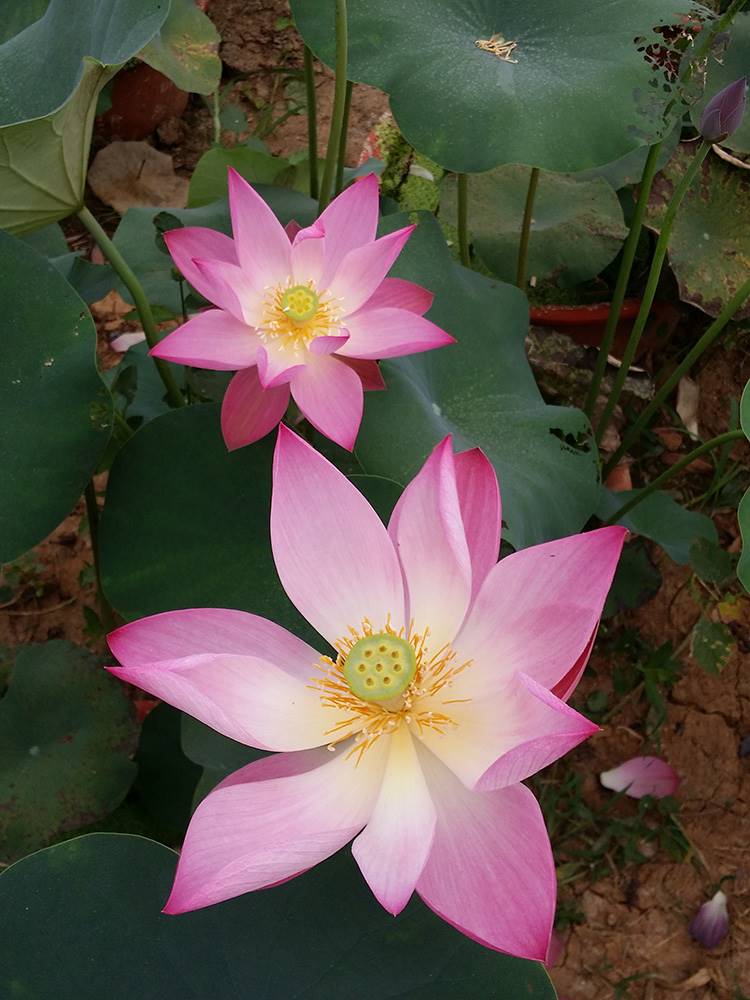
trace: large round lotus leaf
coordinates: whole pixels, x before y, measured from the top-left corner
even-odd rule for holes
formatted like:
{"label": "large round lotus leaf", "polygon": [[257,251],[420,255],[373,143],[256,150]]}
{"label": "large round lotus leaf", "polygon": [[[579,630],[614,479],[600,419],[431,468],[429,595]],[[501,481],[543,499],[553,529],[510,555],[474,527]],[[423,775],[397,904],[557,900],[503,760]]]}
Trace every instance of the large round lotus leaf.
{"label": "large round lotus leaf", "polygon": [[0,563],[14,559],[44,538],[70,512],[83,490],[108,442],[111,426],[112,402],[95,365],[95,328],[84,303],[51,263],[21,241],[0,231],[0,297],[3,312],[0,345],[0,452],[3,461],[0,482]]}
{"label": "large round lotus leaf", "polygon": [[199,405],[172,411],[148,423],[131,438],[118,455],[111,472],[100,530],[100,554],[104,589],[112,605],[128,620],[172,609],[199,607],[237,608],[265,616],[316,642],[314,634],[286,597],[277,576],[270,547],[269,524],[273,435],[258,444],[229,453],[221,437],[219,405]]}
{"label": "large round lotus leaf", "polygon": [[193,0],[170,0],[169,13],[160,30],[139,54],[139,58],[168,77],[182,90],[204,94],[211,94],[219,87],[221,80],[222,64],[218,54],[220,37],[212,22]]}
{"label": "large round lotus leaf", "polygon": [[[528,306],[519,289],[486,278],[453,263],[436,222],[425,215],[398,261],[393,273],[421,284],[437,294],[428,317],[455,337],[458,343],[447,348],[381,363],[388,391],[367,394],[364,419],[355,450],[365,472],[387,477],[403,485],[417,472],[429,452],[447,434],[452,434],[457,450],[480,445],[497,469],[503,499],[503,518],[507,526],[505,537],[517,548],[580,531],[593,512],[600,494],[595,454],[586,417],[576,409],[545,405],[525,356],[524,344],[528,326]],[[403,224],[403,217],[389,215],[384,222],[391,229]]]}
{"label": "large round lotus leaf", "polygon": [[[704,107],[715,94],[739,78],[750,76],[750,11],[736,15],[729,31],[730,40],[728,47],[721,57],[721,62],[714,58],[709,60],[704,96],[692,109],[691,116],[694,124],[698,125]],[[740,154],[750,153],[750,114],[746,113],[740,128],[720,144]]]}
{"label": "large round lotus leaf", "polygon": [[122,834],[90,834],[39,852],[19,862],[0,875],[0,992],[3,996],[43,1000],[256,1000],[386,1000],[554,1000],[555,993],[543,966],[490,951],[460,935],[415,899],[395,920],[376,903],[347,850],[291,882],[177,918],[159,913],[170,890],[177,858],[170,849],[144,838]]}
{"label": "large round lotus leaf", "polygon": [[[577,284],[597,275],[614,259],[627,233],[619,200],[610,185],[602,178],[581,182],[575,176],[544,171],[540,175],[532,217],[528,272],[540,281],[553,281],[562,287]],[[468,224],[475,252],[493,273],[504,281],[515,281],[520,236],[531,167],[510,164],[469,178]],[[457,185],[455,177],[448,177],[441,186],[440,217],[455,226],[457,222]]]}
{"label": "large round lotus leaf", "polygon": [[[673,227],[669,245],[669,262],[678,281],[680,298],[715,317],[749,276],[750,269],[750,176],[748,172],[729,165],[711,152],[701,167],[701,172],[683,201]],[[682,144],[669,163],[655,181],[647,219],[648,226],[658,231],[675,187],[682,177],[695,152],[696,144]],[[735,320],[750,317],[750,301],[735,314]]]}
{"label": "large round lotus leaf", "polygon": [[117,67],[136,54],[161,27],[170,9],[167,0],[52,0],[43,16],[0,45],[0,228],[19,233],[65,217],[82,207],[87,162],[97,96]]}
{"label": "large round lotus leaf", "polygon": [[64,831],[76,829],[107,815],[121,803],[135,777],[136,767],[130,758],[135,748],[137,730],[125,688],[103,669],[103,661],[82,649],[58,640],[19,649],[7,692],[0,702],[0,859],[5,862],[43,846]]}
{"label": "large round lotus leaf", "polygon": [[[475,0],[471,3],[438,0],[349,0],[349,78],[378,86],[390,95],[392,112],[407,141],[450,171],[483,171],[504,163],[522,163],[556,171],[576,171],[609,162],[638,146],[655,142],[671,124],[663,117],[674,90],[662,66],[650,54],[660,45],[671,60],[677,57],[660,28],[683,23],[683,17],[709,12],[689,0],[678,7],[670,0],[565,0]],[[334,0],[291,0],[293,15],[306,43],[331,67],[335,60]]]}

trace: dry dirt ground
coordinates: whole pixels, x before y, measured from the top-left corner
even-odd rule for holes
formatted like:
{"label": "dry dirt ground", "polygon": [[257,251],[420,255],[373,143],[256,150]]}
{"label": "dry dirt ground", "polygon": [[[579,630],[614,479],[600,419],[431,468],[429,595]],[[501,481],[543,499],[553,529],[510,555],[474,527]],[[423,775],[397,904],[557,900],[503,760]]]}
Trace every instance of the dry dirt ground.
{"label": "dry dirt ground", "polygon": [[[642,865],[629,865],[590,885],[580,880],[564,890],[583,914],[583,921],[562,932],[563,951],[552,973],[561,996],[574,1000],[604,1000],[618,996],[643,1000],[708,1000],[738,1000],[750,992],[750,860],[747,852],[750,797],[750,757],[740,757],[740,742],[750,731],[750,680],[747,651],[750,647],[750,603],[745,602],[734,628],[737,647],[721,676],[707,676],[684,650],[681,676],[671,691],[661,736],[663,753],[681,775],[679,819],[692,846],[687,860],[677,863],[660,854]],[[0,609],[0,649],[59,637],[101,649],[102,642],[87,633],[84,606],[95,607],[96,599],[91,577],[91,549],[82,502],[53,534],[24,559],[14,599]],[[275,67],[301,65],[301,46],[292,29],[279,28],[279,19],[289,16],[283,0],[211,0],[209,11],[221,34],[225,79],[249,79],[252,92],[267,101],[274,85]],[[658,646],[668,639],[679,648],[701,612],[688,583],[689,571],[654,553],[664,581],[656,597],[621,621]],[[602,732],[568,759],[565,765],[584,775],[584,794],[592,803],[602,799],[597,774],[642,751],[641,705],[628,703]],[[701,389],[700,430],[705,438],[726,429],[726,399],[739,394],[750,370],[743,352],[718,350],[708,359],[698,379]],[[210,114],[202,102],[194,97],[183,119],[169,122],[151,141],[172,153],[179,171],[188,172],[211,141]],[[687,923],[714,883],[724,876],[736,876],[725,887],[730,897],[731,935],[711,953],[689,939]],[[371,127],[388,104],[383,95],[359,85],[354,92],[347,159],[354,164]],[[304,147],[307,135],[304,116],[289,117],[267,140],[272,152],[286,154]],[[96,310],[102,362],[107,366],[115,361],[107,342],[123,323],[109,301]],[[317,83],[321,155],[324,151],[332,97],[331,75],[321,70]],[[732,512],[717,517],[724,544],[737,548],[737,528]],[[597,687],[606,686],[608,659],[600,651],[593,659]],[[584,680],[576,703],[582,706],[593,681]],[[252,106],[244,101],[252,122]]]}

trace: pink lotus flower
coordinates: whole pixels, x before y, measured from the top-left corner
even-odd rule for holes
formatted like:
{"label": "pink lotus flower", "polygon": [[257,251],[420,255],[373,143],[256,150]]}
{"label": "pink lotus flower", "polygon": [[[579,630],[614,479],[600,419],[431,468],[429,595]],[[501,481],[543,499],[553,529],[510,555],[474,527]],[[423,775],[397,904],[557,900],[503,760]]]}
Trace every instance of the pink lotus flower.
{"label": "pink lotus flower", "polygon": [[238,173],[229,168],[229,198],[234,239],[208,228],[188,227],[167,232],[164,237],[175,264],[193,287],[218,308],[200,312],[163,339],[150,354],[166,360],[214,370],[237,370],[224,396],[221,423],[225,441],[230,451],[253,442],[270,432],[284,416],[291,395],[302,413],[322,434],[351,451],[363,416],[363,389],[385,389],[376,361],[452,344],[452,337],[423,317],[434,299],[430,292],[408,281],[385,277],[415,227],[410,226],[375,240],[378,217],[378,179],[372,174],[342,192],[309,228],[285,230],[266,203]]}
{"label": "pink lotus flower", "polygon": [[681,779],[667,762],[653,756],[633,757],[616,768],[600,773],[600,782],[605,788],[618,792],[623,792],[634,799],[648,795],[660,798],[676,794]]}
{"label": "pink lotus flower", "polygon": [[192,910],[295,877],[354,840],[352,852],[375,896],[390,913],[398,914],[415,889],[429,907],[463,933],[493,948],[533,959],[545,959],[555,910],[555,868],[540,808],[522,781],[587,738],[597,727],[565,704],[583,671],[623,542],[624,528],[608,527],[519,551],[497,563],[501,517],[497,480],[488,459],[477,449],[454,456],[449,437],[439,444],[399,500],[387,529],[349,479],[282,424],[274,461],[271,538],[279,578],[295,606],[338,652],[331,659],[269,621],[240,611],[209,609],[169,612],[126,625],[109,636],[110,647],[122,665],[112,672],[188,713],[234,740],[276,753],[233,773],[206,797],[191,819],[166,913]]}

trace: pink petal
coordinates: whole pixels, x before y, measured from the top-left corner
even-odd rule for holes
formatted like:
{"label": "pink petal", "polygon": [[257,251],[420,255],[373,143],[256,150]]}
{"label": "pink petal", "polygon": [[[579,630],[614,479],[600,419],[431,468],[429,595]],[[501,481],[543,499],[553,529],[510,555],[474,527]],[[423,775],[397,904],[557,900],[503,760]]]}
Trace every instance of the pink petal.
{"label": "pink petal", "polygon": [[317,662],[319,655],[313,648],[282,627],[264,618],[238,610],[211,608],[170,611],[140,619],[122,626],[109,634],[107,640],[113,654],[121,664],[129,667],[148,666],[156,661],[177,659],[198,654],[235,654],[266,659],[303,681],[310,677],[310,665]]}
{"label": "pink petal", "polygon": [[436,819],[436,813],[421,768],[412,736],[407,728],[403,726],[389,738],[389,755],[380,792],[371,817],[365,829],[354,842],[352,852],[371,890],[387,911],[395,916],[403,909],[414,891],[430,852]]}
{"label": "pink petal", "polygon": [[498,560],[501,529],[501,501],[497,478],[492,464],[480,449],[476,448],[456,455],[454,459],[459,500],[472,567],[472,600],[489,572]]}
{"label": "pink petal", "polygon": [[291,386],[292,395],[301,411],[314,427],[327,437],[349,451],[353,449],[363,414],[363,390],[361,380],[355,372],[336,358],[329,355],[311,355],[307,364],[292,375]]}
{"label": "pink petal", "polygon": [[190,822],[179,861],[174,886],[163,912],[175,914],[204,907],[291,878],[329,857],[351,840],[368,821],[378,793],[384,764],[385,749],[374,745],[364,756],[357,767],[343,748],[332,754],[325,749],[275,755],[256,762],[230,776],[202,801]]}
{"label": "pink petal", "polygon": [[556,683],[552,689],[552,693],[563,701],[567,702],[574,692],[584,672],[592,651],[596,638],[597,630],[595,629],[588,644],[584,649],[582,653],[571,669]]}
{"label": "pink petal", "polygon": [[251,326],[257,326],[260,321],[263,293],[262,287],[254,284],[244,271],[237,265],[225,262],[195,258],[193,262],[205,279],[205,295],[213,303],[235,316],[238,320]]}
{"label": "pink petal", "polygon": [[121,334],[110,342],[110,348],[119,353],[124,353],[131,347],[146,340],[145,335],[142,331],[133,331],[135,332]]}
{"label": "pink petal", "polygon": [[221,309],[211,309],[198,313],[166,336],[149,352],[152,356],[178,363],[208,369],[233,371],[251,366],[256,363],[258,351],[258,338],[253,329],[231,314]]}
{"label": "pink petal", "polygon": [[568,673],[587,647],[597,626],[627,531],[620,527],[607,527],[557,540],[515,552],[501,560],[488,574],[471,608],[454,646],[461,659],[471,659],[474,665],[460,677],[462,695],[474,698],[485,696],[501,688],[516,669],[527,673],[545,687],[552,688]]}
{"label": "pink petal", "polygon": [[291,246],[286,232],[268,205],[236,170],[229,168],[228,175],[229,202],[237,255],[241,266],[247,273],[256,287],[275,284],[288,278],[291,271]]}
{"label": "pink petal", "polygon": [[359,629],[364,618],[369,619],[375,630],[383,629],[389,616],[393,627],[398,630],[404,623],[404,598],[400,566],[388,534],[379,517],[353,485],[334,466],[282,424],[275,453],[271,513],[271,541],[277,569],[285,590],[294,604],[320,634],[333,643],[347,634],[350,627]]}
{"label": "pink petal", "polygon": [[305,361],[301,354],[291,353],[272,343],[261,344],[258,354],[258,373],[261,385],[266,389],[274,388],[289,383],[294,373],[305,367]]}
{"label": "pink petal", "polygon": [[289,385],[283,385],[273,388],[264,389],[261,385],[256,366],[238,372],[229,383],[222,402],[221,419],[222,432],[227,448],[231,451],[259,440],[276,427],[285,414],[289,400]]}
{"label": "pink petal", "polygon": [[133,666],[111,667],[110,671],[124,681],[140,688],[194,717],[230,739],[265,750],[291,751],[318,747],[330,741],[329,730],[347,717],[321,705],[320,695],[310,685],[316,675],[315,660],[309,661],[306,678],[294,676],[263,658],[233,654],[202,654]]}
{"label": "pink petal", "polygon": [[417,885],[417,892],[432,910],[467,936],[491,948],[542,962],[547,953],[555,910],[556,878],[552,853],[540,809],[530,790],[519,784],[491,792],[469,791],[433,756],[422,749],[420,759],[438,815],[434,840],[427,863]]}
{"label": "pink petal", "polygon": [[354,313],[367,301],[377,288],[400,253],[415,227],[412,225],[349,251],[341,261],[328,287],[333,297],[341,299],[344,317]]}
{"label": "pink petal", "polygon": [[309,346],[310,353],[314,355],[328,355],[334,353],[348,341],[348,333],[341,336],[320,336],[313,339]]}
{"label": "pink petal", "polygon": [[727,906],[727,896],[722,890],[718,890],[709,901],[702,904],[690,923],[689,928],[690,936],[705,948],[713,949],[727,936],[729,929],[729,916]]}
{"label": "pink petal", "polygon": [[432,306],[434,294],[423,287],[404,279],[390,277],[385,278],[365,304],[362,309],[395,308],[410,311],[417,314],[422,315]]}
{"label": "pink petal", "polygon": [[323,229],[326,237],[326,265],[323,286],[327,286],[345,256],[351,251],[375,240],[379,211],[379,182],[376,175],[370,174],[353,183],[332,201],[317,220],[317,224]]}
{"label": "pink petal", "polygon": [[425,318],[403,309],[384,308],[371,310],[367,308],[344,320],[344,325],[350,336],[348,341],[340,350],[341,355],[369,359],[379,359],[401,356],[425,351],[455,343],[454,338]]}
{"label": "pink petal", "polygon": [[405,489],[393,511],[388,530],[397,552],[404,574],[408,599],[408,616],[418,633],[429,627],[428,649],[434,655],[445,643],[450,643],[458,631],[468,608],[471,590],[471,566],[458,496],[451,438],[447,436],[433,451],[418,474]]}
{"label": "pink petal", "polygon": [[300,231],[295,238],[291,253],[291,271],[295,283],[305,283],[311,280],[316,286],[320,285],[325,263],[325,252],[326,242],[323,236],[323,230],[317,225]]}
{"label": "pink petal", "polygon": [[210,301],[214,301],[211,296],[211,283],[194,263],[194,258],[222,261],[236,265],[238,263],[235,249],[234,240],[222,233],[208,228],[198,227],[186,227],[164,233],[165,243],[177,268],[193,288]]}
{"label": "pink petal", "polygon": [[680,784],[680,778],[671,766],[665,761],[652,756],[634,757],[613,769],[600,774],[600,781],[604,787],[617,792],[625,792],[629,797],[638,798],[648,795],[660,798],[675,794]]}
{"label": "pink petal", "polygon": [[284,226],[285,232],[292,243],[297,235],[303,228],[296,220],[292,220]]}
{"label": "pink petal", "polygon": [[378,391],[386,389],[386,385],[383,379],[382,374],[376,361],[352,358],[348,358],[340,357],[341,361],[357,372],[362,382],[364,391]]}
{"label": "pink petal", "polygon": [[575,711],[525,674],[519,673],[495,696],[480,700],[460,701],[451,689],[443,701],[439,695],[434,702],[434,709],[448,715],[456,726],[443,735],[425,727],[421,734],[424,743],[469,787],[487,791],[514,784],[526,779],[562,756],[598,730],[597,726]]}

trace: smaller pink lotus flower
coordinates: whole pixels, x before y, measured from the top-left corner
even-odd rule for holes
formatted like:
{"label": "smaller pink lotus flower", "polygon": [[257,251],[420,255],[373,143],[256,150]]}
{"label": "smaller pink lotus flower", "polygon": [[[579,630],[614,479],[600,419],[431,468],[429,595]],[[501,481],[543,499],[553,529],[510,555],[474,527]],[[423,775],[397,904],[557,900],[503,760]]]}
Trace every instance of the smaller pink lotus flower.
{"label": "smaller pink lotus flower", "polygon": [[727,936],[729,928],[729,919],[727,905],[727,898],[724,892],[719,889],[710,900],[702,904],[693,918],[689,926],[690,936],[707,949],[713,949]]}
{"label": "smaller pink lotus flower", "polygon": [[630,759],[616,768],[600,773],[600,782],[605,788],[618,792],[625,792],[629,797],[638,798],[648,795],[660,798],[676,794],[681,779],[667,762],[652,756],[644,756]]}
{"label": "smaller pink lotus flower", "polygon": [[528,958],[545,960],[555,909],[555,866],[539,805],[521,782],[587,738],[598,728],[565,703],[583,673],[625,535],[624,528],[608,527],[521,550],[497,562],[501,520],[498,484],[492,466],[478,449],[454,455],[449,437],[436,447],[396,505],[387,528],[351,482],[309,445],[281,424],[274,462],[270,536],[278,574],[291,601],[336,652],[324,655],[268,620],[239,611],[208,609],[169,612],[123,626],[108,637],[120,665],[111,672],[201,720],[232,739],[275,753],[232,774],[204,799],[191,819],[166,912],[179,914],[292,878],[327,858],[353,840],[352,853],[375,896],[390,913],[399,914],[415,890],[441,918],[484,945]]}
{"label": "smaller pink lotus flower", "polygon": [[163,339],[150,353],[162,359],[208,369],[237,371],[224,396],[221,421],[223,436],[230,451],[253,442],[270,432],[283,418],[291,396],[303,414],[321,433],[348,450],[353,449],[363,413],[363,389],[385,389],[377,362],[382,359],[420,352],[453,343],[455,339],[423,317],[434,299],[430,292],[406,280],[385,277],[415,227],[409,226],[376,240],[379,198],[378,178],[372,174],[356,182],[339,195],[309,228],[290,225],[286,232],[267,204],[237,172],[229,168],[229,199],[234,239],[208,228],[186,227],[165,233],[165,240],[175,264],[192,286],[217,307],[198,313]]}

